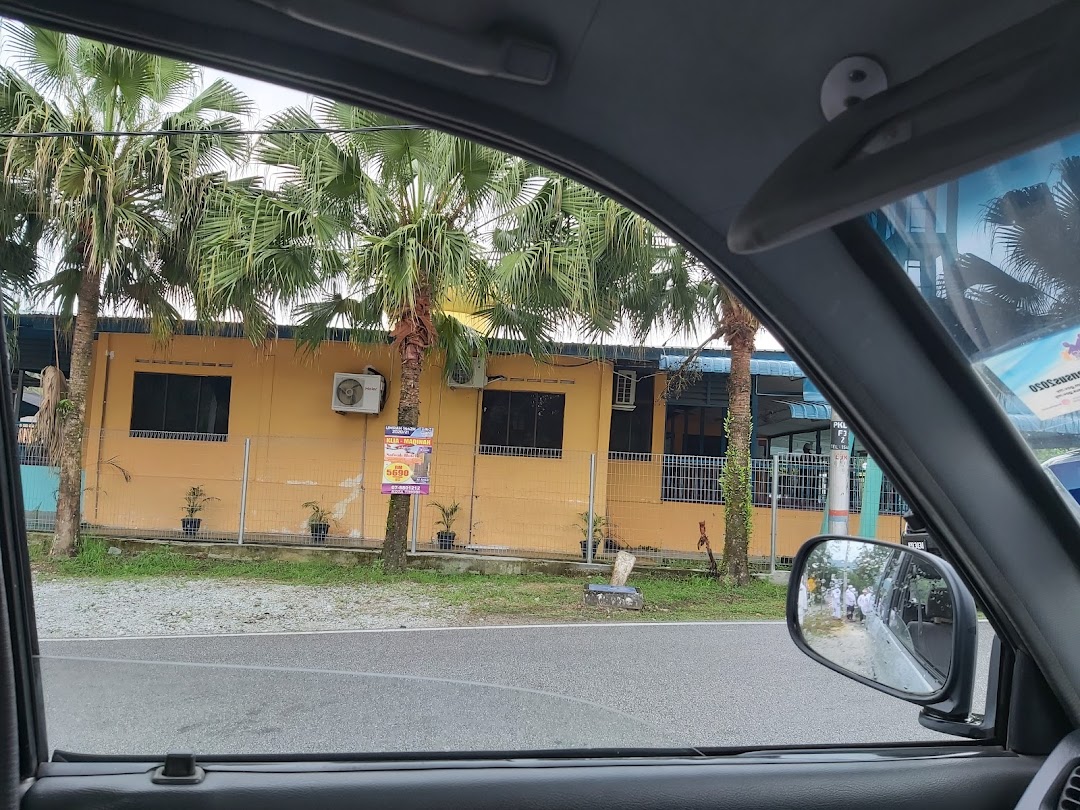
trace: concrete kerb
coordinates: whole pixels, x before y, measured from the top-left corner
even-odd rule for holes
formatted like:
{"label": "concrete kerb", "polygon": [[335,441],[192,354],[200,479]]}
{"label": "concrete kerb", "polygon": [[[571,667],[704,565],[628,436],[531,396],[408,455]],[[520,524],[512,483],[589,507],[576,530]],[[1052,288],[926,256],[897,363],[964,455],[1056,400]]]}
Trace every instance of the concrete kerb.
{"label": "concrete kerb", "polygon": [[[105,539],[107,543],[129,553],[165,548],[190,556],[224,560],[277,561],[291,562],[320,561],[346,566],[369,564],[377,557],[379,551],[371,549],[350,549],[285,545],[220,543],[207,541],[189,541],[122,537]],[[407,555],[410,568],[457,573],[497,574],[518,575],[523,574],[574,575],[607,575],[611,565],[578,563],[572,561],[546,560],[451,553],[421,552]]]}
{"label": "concrete kerb", "polygon": [[[287,545],[249,544],[124,537],[105,538],[109,544],[129,553],[165,548],[190,556],[222,560],[272,561],[289,562],[321,561],[344,566],[370,564],[378,555],[377,549],[353,549]],[[407,555],[410,568],[451,573],[470,573],[500,575],[539,574],[557,576],[609,576],[611,564],[577,562],[569,560],[548,560],[455,553],[420,552]],[[651,565],[634,572],[639,576],[683,579],[706,574],[705,569],[667,568]],[[774,575],[762,574],[757,576],[780,585],[787,585],[787,572],[778,572]]]}

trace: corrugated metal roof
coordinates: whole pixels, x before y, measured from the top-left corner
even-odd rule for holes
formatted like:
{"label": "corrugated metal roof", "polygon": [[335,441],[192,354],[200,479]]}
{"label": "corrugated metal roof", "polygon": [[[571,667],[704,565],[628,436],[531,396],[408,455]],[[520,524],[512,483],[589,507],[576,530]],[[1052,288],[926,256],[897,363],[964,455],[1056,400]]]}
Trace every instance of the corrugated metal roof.
{"label": "corrugated metal roof", "polygon": [[[3,316],[10,334],[16,334],[19,348],[29,358],[36,348],[39,355],[23,363],[22,368],[35,371],[54,362],[54,344],[59,343],[62,368],[66,371],[68,365],[64,336],[54,339],[57,323],[53,314],[25,313],[18,316],[18,329],[10,315]],[[618,362],[641,363],[653,368],[663,354],[675,351],[672,347],[562,342],[551,347],[553,354]],[[150,327],[144,318],[103,317],[98,320],[97,333],[147,333]],[[237,323],[214,324],[209,330],[192,321],[185,321],[179,330],[180,334],[200,336],[205,335],[240,338],[245,336],[242,325]],[[524,344],[511,340],[497,340],[488,349],[496,354],[526,353]],[[755,362],[791,364],[787,353],[763,350],[755,352]],[[287,340],[295,338],[295,326],[282,323],[271,330],[265,337]],[[335,328],[327,332],[326,342],[348,342],[352,337],[348,329]],[[720,358],[730,365],[727,350],[706,348],[700,358],[706,362]],[[672,368],[677,367],[681,361],[674,359]],[[681,357],[685,357],[689,350],[683,350]],[[671,354],[672,359],[680,356]]]}
{"label": "corrugated metal roof", "polygon": [[790,410],[791,418],[818,421],[829,420],[831,417],[831,408],[828,404],[800,401],[786,403]]}
{"label": "corrugated metal roof", "polygon": [[[794,361],[756,358],[752,358],[750,362],[750,370],[752,375],[770,376],[796,378],[802,378],[806,376]],[[719,373],[726,374],[730,373],[731,361],[730,356],[698,356],[693,362],[693,367],[704,373]],[[677,370],[684,364],[687,355],[664,354],[659,357],[659,366],[661,370]]]}

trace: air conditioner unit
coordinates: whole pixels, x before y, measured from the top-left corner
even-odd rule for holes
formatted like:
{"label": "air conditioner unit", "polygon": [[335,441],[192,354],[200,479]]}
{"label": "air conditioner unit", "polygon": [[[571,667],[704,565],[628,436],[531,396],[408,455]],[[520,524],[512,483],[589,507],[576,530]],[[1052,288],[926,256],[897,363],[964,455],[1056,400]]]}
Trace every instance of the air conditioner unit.
{"label": "air conditioner unit", "polygon": [[452,388],[460,388],[481,389],[486,385],[487,379],[486,358],[482,357],[472,358],[471,363],[454,365],[448,376],[448,385]]}
{"label": "air conditioner unit", "polygon": [[634,410],[636,406],[637,371],[631,370],[616,370],[613,374],[613,401],[612,408],[616,410],[623,410],[627,411]]}
{"label": "air conditioner unit", "polygon": [[376,414],[380,412],[385,401],[385,378],[378,373],[335,373],[332,394],[332,410],[342,413],[359,413]]}

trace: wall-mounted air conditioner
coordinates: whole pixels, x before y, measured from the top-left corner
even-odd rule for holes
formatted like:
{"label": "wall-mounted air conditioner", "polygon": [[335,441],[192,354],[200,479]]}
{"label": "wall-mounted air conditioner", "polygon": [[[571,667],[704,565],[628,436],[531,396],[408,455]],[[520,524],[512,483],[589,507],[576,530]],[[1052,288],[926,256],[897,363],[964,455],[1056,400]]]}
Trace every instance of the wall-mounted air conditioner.
{"label": "wall-mounted air conditioner", "polygon": [[473,358],[470,363],[455,365],[450,371],[448,378],[448,385],[452,388],[461,388],[482,389],[486,384],[487,380],[486,357]]}
{"label": "wall-mounted air conditioner", "polygon": [[367,373],[335,373],[332,394],[332,410],[342,413],[357,413],[376,414],[380,412],[385,401],[385,378],[369,368]]}

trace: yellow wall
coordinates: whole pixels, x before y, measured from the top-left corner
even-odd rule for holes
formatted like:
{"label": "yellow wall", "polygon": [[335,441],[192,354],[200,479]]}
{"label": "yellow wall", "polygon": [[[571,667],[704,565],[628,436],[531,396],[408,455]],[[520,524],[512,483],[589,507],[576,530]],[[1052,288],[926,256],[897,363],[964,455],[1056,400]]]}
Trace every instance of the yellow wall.
{"label": "yellow wall", "polygon": [[[85,520],[97,526],[159,532],[179,529],[184,492],[198,484],[214,499],[202,514],[204,534],[236,537],[246,437],[251,437],[245,530],[248,534],[306,535],[306,502],[314,500],[333,512],[332,535],[356,542],[383,537],[388,499],[380,493],[383,427],[394,422],[399,391],[392,347],[327,343],[316,354],[298,353],[292,340],[255,347],[244,339],[180,336],[161,348],[146,335],[103,333],[96,341],[87,430]],[[660,455],[652,461],[607,461],[612,377],[611,364],[559,357],[544,365],[522,355],[490,358],[487,374],[506,379],[489,383],[488,389],[562,393],[566,396],[562,458],[477,455],[481,392],[442,385],[442,369],[432,361],[422,377],[420,423],[435,428],[431,496],[420,499],[420,541],[435,537],[438,514],[431,502],[462,504],[455,527],[459,544],[577,555],[584,535],[579,515],[588,509],[590,454],[597,453],[596,512],[607,518],[611,534],[626,545],[696,551],[699,521],[704,519],[715,549],[722,548],[723,506],[660,501]],[[136,371],[231,376],[232,382],[228,441],[214,442],[129,437],[133,376]],[[388,378],[389,396],[381,415],[336,414],[329,406],[334,372],[361,372],[369,364]],[[820,529],[821,513],[779,509],[778,553],[787,557]],[[663,453],[665,402],[658,394],[666,387],[662,376],[656,380],[652,442],[653,453]],[[769,554],[769,509],[756,509],[750,554]],[[882,515],[878,536],[898,539],[901,519]]]}
{"label": "yellow wall", "polygon": [[[613,535],[621,544],[633,547],[645,546],[683,552],[695,551],[700,533],[698,523],[703,520],[715,553],[723,546],[724,509],[723,505],[661,501],[662,465],[659,455],[650,461],[613,460],[609,462],[609,492],[607,500],[607,518]],[[820,511],[777,509],[777,556],[793,556],[805,540],[821,533],[822,515]],[[769,556],[771,542],[771,509],[754,506],[750,551],[751,556]],[[877,536],[882,539],[899,540],[902,527],[902,517],[882,514],[878,519]],[[858,534],[859,516],[853,513],[848,524],[852,534]]]}
{"label": "yellow wall", "polygon": [[[380,493],[383,427],[394,422],[399,387],[391,347],[330,343],[314,354],[297,353],[292,340],[255,347],[243,339],[180,336],[161,348],[146,335],[102,334],[96,342],[87,443],[87,522],[103,526],[166,530],[179,528],[183,496],[189,486],[200,484],[214,500],[201,515],[206,533],[236,534],[246,437],[251,437],[246,527],[248,533],[305,533],[305,501],[315,500],[334,511],[333,535],[357,538],[382,538],[388,498]],[[461,542],[567,552],[578,548],[577,513],[587,509],[590,453],[606,454],[610,421],[611,365],[566,358],[542,365],[525,356],[491,357],[487,374],[507,379],[490,383],[489,389],[553,392],[566,395],[562,459],[475,456],[481,392],[444,386],[437,362],[430,363],[421,381],[421,424],[435,428],[432,495],[421,500],[420,539],[434,537],[437,514],[430,501],[463,503],[455,528]],[[188,374],[224,374],[232,377],[229,435],[225,443],[129,437],[133,376],[136,371]],[[334,413],[329,406],[334,372],[361,372],[369,364],[388,377],[389,393],[384,411],[376,416]],[[606,471],[598,469],[597,493],[606,491]]]}

